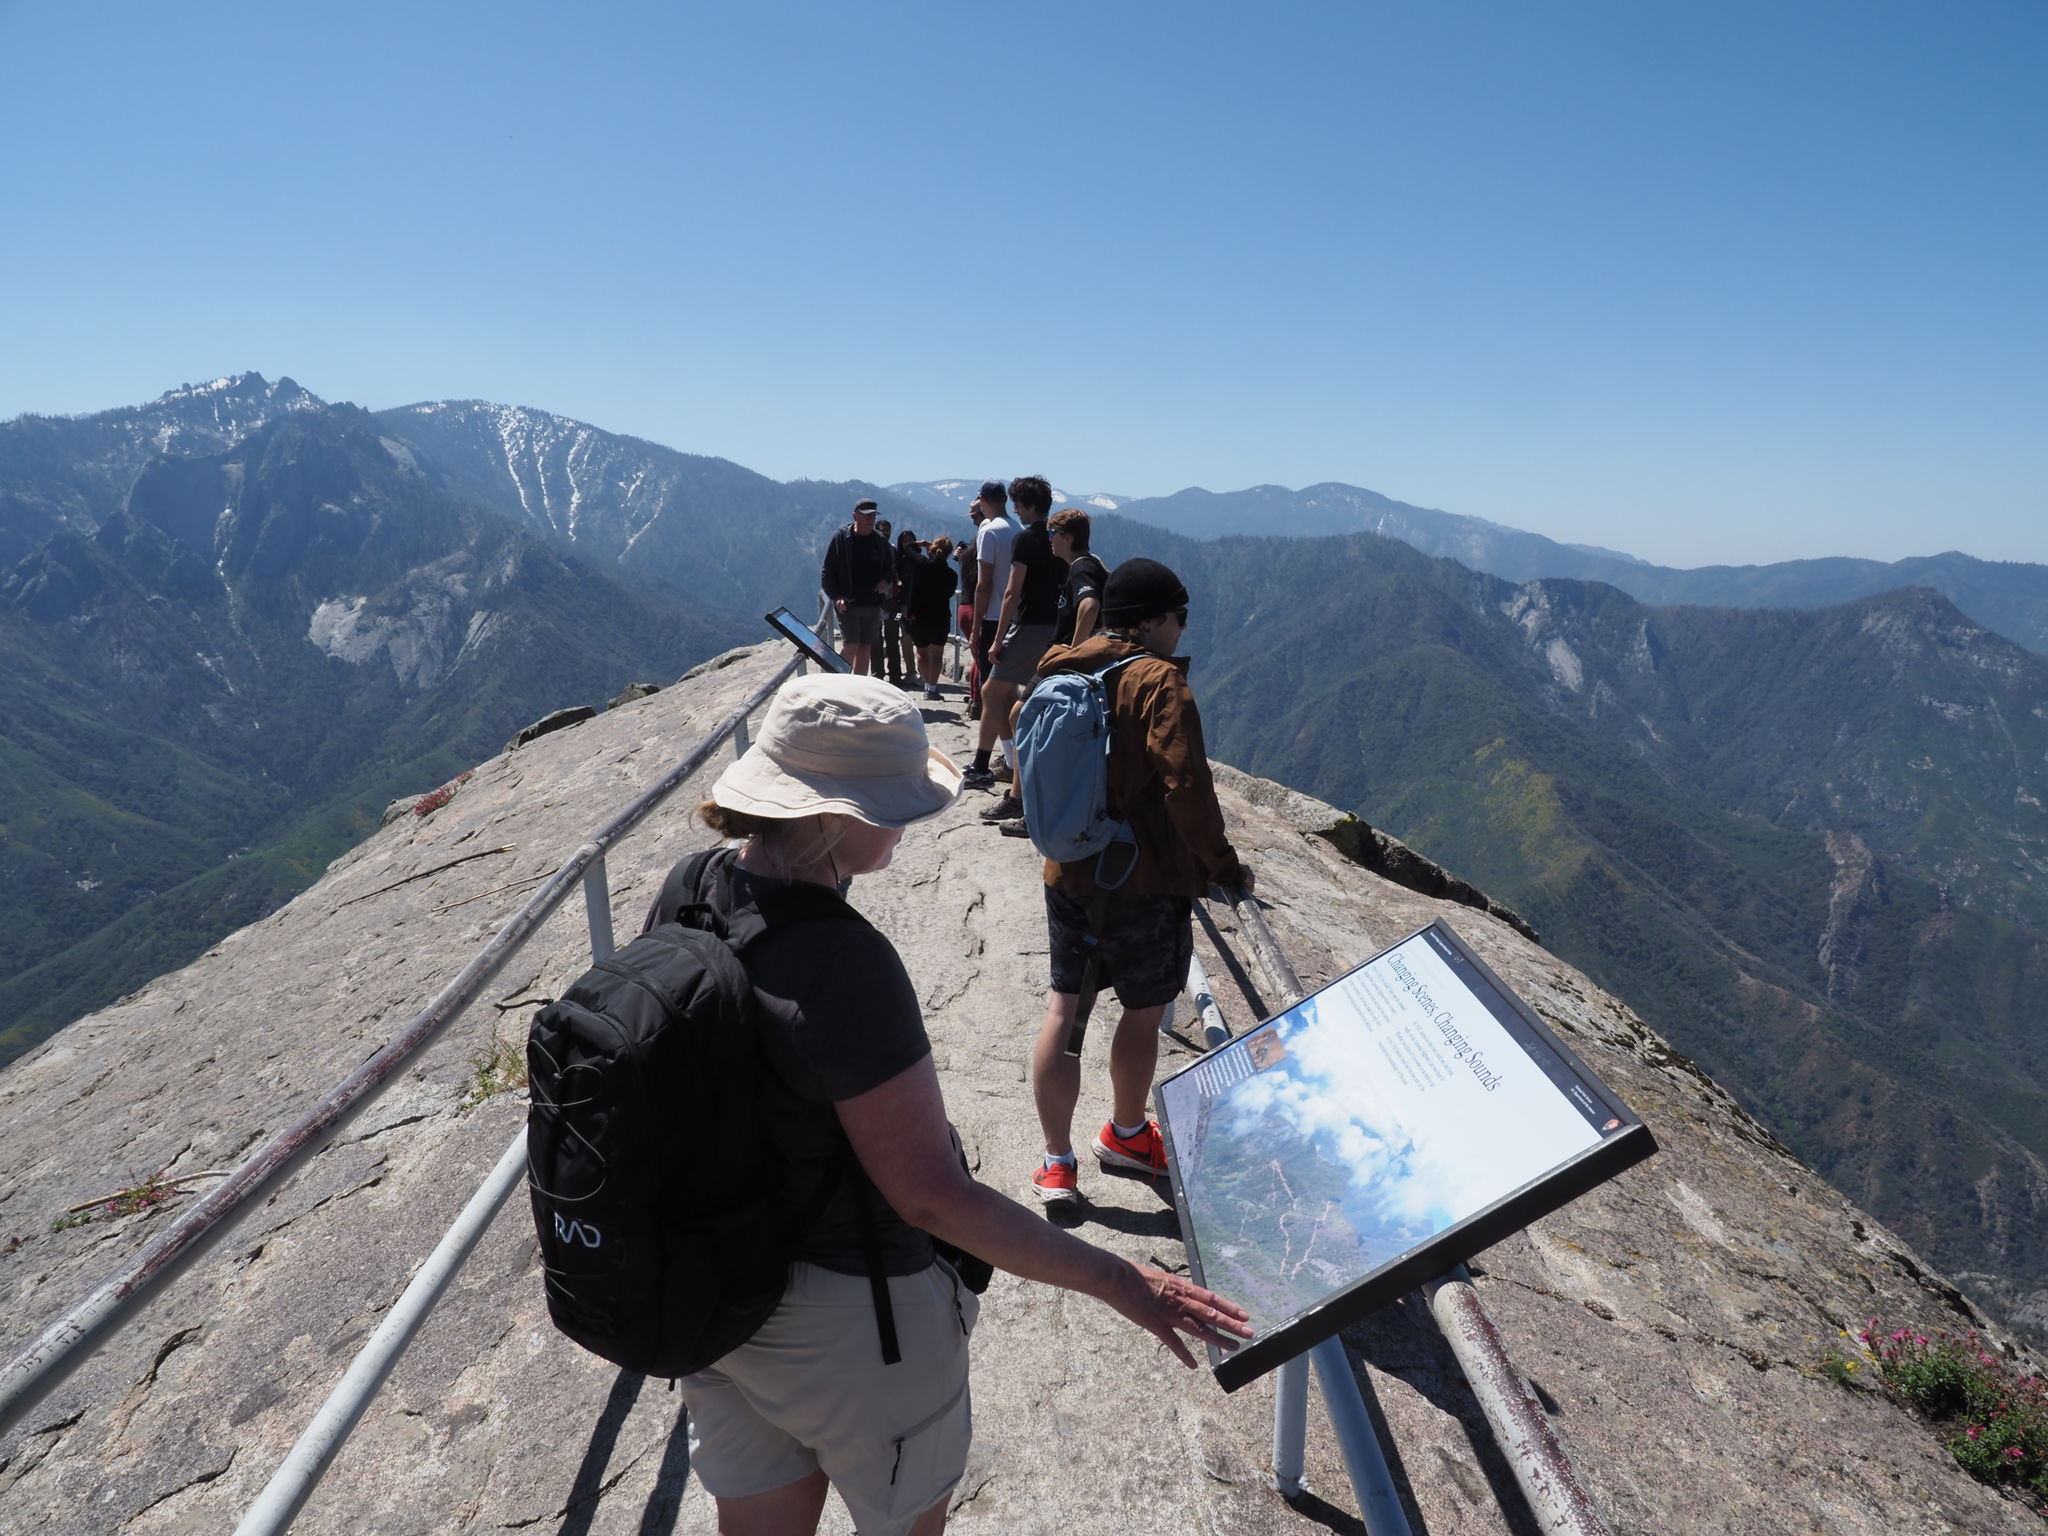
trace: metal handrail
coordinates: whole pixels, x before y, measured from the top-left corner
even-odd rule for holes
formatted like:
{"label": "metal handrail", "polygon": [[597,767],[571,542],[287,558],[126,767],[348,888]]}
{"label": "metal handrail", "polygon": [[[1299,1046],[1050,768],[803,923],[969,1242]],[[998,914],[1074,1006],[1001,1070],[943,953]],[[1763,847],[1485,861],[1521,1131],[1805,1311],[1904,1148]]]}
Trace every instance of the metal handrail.
{"label": "metal handrail", "polygon": [[[1548,1420],[1532,1403],[1501,1337],[1485,1311],[1462,1264],[1423,1287],[1423,1293],[1542,1531],[1563,1536],[1612,1536]],[[1306,1362],[1299,1359],[1281,1367],[1274,1456],[1275,1478],[1285,1494],[1298,1489],[1303,1457]],[[1280,998],[1273,1014],[1281,1013],[1303,999],[1305,990],[1249,892],[1233,886],[1224,890],[1255,958]],[[1350,1370],[1337,1339],[1330,1339],[1311,1352],[1326,1389],[1337,1367]],[[1348,1462],[1356,1433],[1346,1435],[1339,1425]],[[1382,1529],[1367,1512],[1367,1528],[1376,1533]],[[1353,1481],[1358,1486],[1360,1468],[1353,1467]]]}
{"label": "metal handrail", "polygon": [[[441,1034],[563,902],[577,883],[585,880],[595,948],[610,949],[609,903],[603,856],[690,778],[771,694],[805,665],[801,653],[784,664],[671,770],[584,843],[404,1029],[294,1123],[275,1134],[210,1191],[0,1368],[0,1436],[14,1428],[28,1412],[136,1314],[145,1302],[199,1259],[248,1207],[277,1186],[393,1081],[402,1067]],[[819,621],[828,625],[829,605]]]}

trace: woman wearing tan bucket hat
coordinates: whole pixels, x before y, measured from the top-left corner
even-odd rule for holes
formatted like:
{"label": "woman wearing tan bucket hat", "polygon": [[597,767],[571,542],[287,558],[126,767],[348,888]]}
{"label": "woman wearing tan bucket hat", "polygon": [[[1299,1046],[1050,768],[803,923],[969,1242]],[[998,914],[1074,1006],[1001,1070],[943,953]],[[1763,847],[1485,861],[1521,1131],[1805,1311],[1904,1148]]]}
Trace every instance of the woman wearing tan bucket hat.
{"label": "woman wearing tan bucket hat", "polygon": [[[856,1163],[801,1246],[782,1303],[752,1339],[681,1384],[689,1415],[691,1466],[715,1498],[724,1536],[784,1536],[815,1531],[829,1487],[838,1488],[863,1536],[927,1536],[944,1528],[948,1497],[963,1472],[971,1433],[966,1348],[979,1303],[933,1246],[934,1238],[1014,1274],[1094,1296],[1163,1340],[1187,1366],[1196,1362],[1178,1334],[1227,1347],[1248,1333],[1244,1310],[1179,1276],[1127,1261],[1077,1238],[972,1178],[958,1154],[913,986],[890,943],[847,906],[842,921],[813,921],[766,935],[744,951],[777,1121],[779,1143],[850,1146]],[[920,714],[898,690],[870,677],[829,675],[795,680],[778,693],[750,750],[720,777],[700,814],[712,829],[745,844],[705,876],[717,904],[742,904],[785,881],[827,886],[886,867],[905,826],[953,802],[961,771],[928,743]],[[902,1358],[884,1365],[871,1292],[871,1258],[879,1260]]]}

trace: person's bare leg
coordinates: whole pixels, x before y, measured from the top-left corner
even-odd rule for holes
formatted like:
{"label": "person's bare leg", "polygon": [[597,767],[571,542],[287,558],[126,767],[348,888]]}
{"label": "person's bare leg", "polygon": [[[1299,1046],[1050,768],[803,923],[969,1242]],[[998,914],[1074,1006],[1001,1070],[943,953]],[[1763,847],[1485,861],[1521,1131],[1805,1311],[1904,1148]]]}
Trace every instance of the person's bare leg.
{"label": "person's bare leg", "polygon": [[948,1511],[952,1495],[950,1491],[923,1513],[911,1529],[909,1536],[939,1536],[947,1524]]}
{"label": "person's bare leg", "polygon": [[[716,1502],[719,1536],[810,1536],[817,1528],[830,1484],[822,1469],[781,1487],[739,1499],[717,1498]],[[931,1528],[935,1531],[943,1527],[944,1501],[940,1501],[941,1526]]]}
{"label": "person's bare leg", "polygon": [[854,675],[868,675],[871,671],[873,646],[868,644],[849,644],[844,648],[843,655],[848,662]]}
{"label": "person's bare leg", "polygon": [[982,714],[980,721],[977,748],[980,752],[992,752],[998,739],[1008,732],[1012,706],[1015,700],[1015,685],[997,678],[986,678],[983,685]]}
{"label": "person's bare leg", "polygon": [[1065,1045],[1080,1001],[1077,994],[1049,992],[1046,1015],[1032,1054],[1032,1088],[1047,1153],[1063,1157],[1073,1155],[1072,1123],[1080,1089],[1081,1076],[1079,1059],[1066,1054]]}
{"label": "person's bare leg", "polygon": [[1157,1063],[1159,1044],[1159,1030],[1166,1005],[1124,1010],[1111,1041],[1110,1060],[1114,1122],[1126,1126],[1141,1124],[1147,1118],[1145,1109]]}

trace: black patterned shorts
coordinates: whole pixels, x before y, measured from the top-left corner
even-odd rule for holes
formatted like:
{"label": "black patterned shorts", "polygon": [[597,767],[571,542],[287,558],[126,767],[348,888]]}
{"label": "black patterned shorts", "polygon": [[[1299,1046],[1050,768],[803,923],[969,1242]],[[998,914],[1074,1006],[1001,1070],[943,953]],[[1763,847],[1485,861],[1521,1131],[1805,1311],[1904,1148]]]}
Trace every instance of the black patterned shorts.
{"label": "black patterned shorts", "polygon": [[[1129,895],[1109,899],[1102,938],[1103,985],[1112,987],[1123,1007],[1136,1009],[1165,1005],[1185,989],[1192,952],[1192,900],[1183,896]],[[1050,947],[1051,989],[1058,993],[1079,994],[1087,954],[1088,904],[1047,885],[1045,891]]]}

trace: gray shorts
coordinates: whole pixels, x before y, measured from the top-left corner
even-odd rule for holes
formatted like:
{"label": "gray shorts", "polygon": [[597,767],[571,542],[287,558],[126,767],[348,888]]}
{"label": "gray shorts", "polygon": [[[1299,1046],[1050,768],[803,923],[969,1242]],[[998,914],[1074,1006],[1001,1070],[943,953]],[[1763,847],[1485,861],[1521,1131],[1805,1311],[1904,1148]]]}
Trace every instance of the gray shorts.
{"label": "gray shorts", "polygon": [[[1180,896],[1152,895],[1112,896],[1107,906],[1101,939],[1103,986],[1112,988],[1123,1007],[1137,1009],[1163,1005],[1173,1000],[1186,986],[1192,954],[1192,899]],[[1051,988],[1056,993],[1079,994],[1087,953],[1089,904],[1048,885],[1045,890],[1049,937]]]}
{"label": "gray shorts", "polygon": [[967,1348],[980,1301],[943,1262],[889,1282],[902,1360],[884,1366],[868,1279],[797,1263],[783,1301],[755,1336],[708,1369],[679,1381],[688,1414],[690,1466],[714,1498],[741,1498],[785,1486],[822,1468],[846,1504],[862,1536],[903,1536],[922,1512],[949,1494],[964,1471],[972,1431]]}
{"label": "gray shorts", "polygon": [[992,679],[1025,688],[1033,681],[1038,663],[1052,643],[1056,627],[1052,624],[1025,625],[1014,621],[1004,635],[1002,652],[991,675]]}
{"label": "gray shorts", "polygon": [[882,607],[878,604],[858,605],[850,603],[838,619],[843,644],[872,646],[880,643],[882,628]]}

